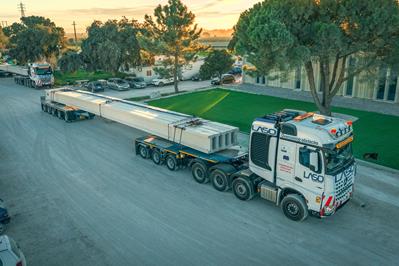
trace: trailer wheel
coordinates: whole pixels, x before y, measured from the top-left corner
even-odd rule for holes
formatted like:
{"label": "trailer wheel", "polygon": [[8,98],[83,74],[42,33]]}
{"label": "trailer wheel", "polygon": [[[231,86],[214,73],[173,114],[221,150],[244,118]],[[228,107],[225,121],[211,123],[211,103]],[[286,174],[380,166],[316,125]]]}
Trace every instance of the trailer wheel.
{"label": "trailer wheel", "polygon": [[303,197],[297,194],[288,194],[288,195],[284,197],[281,203],[281,207],[286,217],[294,221],[302,221],[306,219],[308,215],[308,210],[307,206]]}
{"label": "trailer wheel", "polygon": [[176,155],[170,154],[166,157],[165,162],[166,160],[166,165],[169,170],[174,171],[177,169],[177,160],[175,156]]}
{"label": "trailer wheel", "polygon": [[253,187],[249,181],[245,178],[241,177],[239,177],[233,181],[232,186],[234,194],[238,199],[245,201],[252,199],[254,195],[254,191]]}
{"label": "trailer wheel", "polygon": [[147,147],[143,145],[139,145],[139,153],[142,158],[147,159],[148,159],[149,152]]}
{"label": "trailer wheel", "polygon": [[155,164],[159,165],[161,162],[161,154],[159,150],[158,149],[154,149],[152,152],[151,157],[152,160]]}
{"label": "trailer wheel", "polygon": [[201,184],[203,183],[207,183],[209,180],[206,166],[202,163],[198,162],[196,162],[191,166],[192,174],[192,175],[195,181]]}
{"label": "trailer wheel", "polygon": [[210,177],[213,187],[217,190],[223,192],[229,189],[228,183],[227,174],[223,171],[219,169],[215,169],[215,170],[211,172]]}

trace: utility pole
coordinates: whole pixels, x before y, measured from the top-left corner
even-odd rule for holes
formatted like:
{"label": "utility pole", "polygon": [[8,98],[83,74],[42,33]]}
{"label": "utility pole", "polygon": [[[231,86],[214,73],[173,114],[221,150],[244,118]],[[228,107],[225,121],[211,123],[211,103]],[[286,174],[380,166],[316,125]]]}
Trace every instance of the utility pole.
{"label": "utility pole", "polygon": [[25,17],[25,13],[26,9],[25,4],[24,5],[21,1],[20,4],[19,3],[18,8],[21,13],[21,18]]}
{"label": "utility pole", "polygon": [[73,23],[74,24],[72,24],[74,28],[74,32],[75,44],[77,43],[77,37],[76,28],[76,24],[74,20]]}

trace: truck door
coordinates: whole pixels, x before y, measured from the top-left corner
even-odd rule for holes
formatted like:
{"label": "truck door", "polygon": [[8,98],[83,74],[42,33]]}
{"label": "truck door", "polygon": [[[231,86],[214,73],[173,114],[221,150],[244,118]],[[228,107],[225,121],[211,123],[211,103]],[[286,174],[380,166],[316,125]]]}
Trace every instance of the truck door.
{"label": "truck door", "polygon": [[296,155],[297,148],[295,143],[282,139],[280,139],[277,158],[277,178],[283,181],[293,182],[291,181],[293,180],[295,173],[295,163],[297,159],[297,153]]}
{"label": "truck door", "polygon": [[[324,189],[324,173],[323,169],[322,157],[320,151],[316,148],[304,145],[305,144],[296,144],[296,151],[297,159],[295,169],[295,177],[294,175],[293,183],[302,188],[306,191],[313,194],[321,196]],[[314,165],[316,160],[316,165]]]}

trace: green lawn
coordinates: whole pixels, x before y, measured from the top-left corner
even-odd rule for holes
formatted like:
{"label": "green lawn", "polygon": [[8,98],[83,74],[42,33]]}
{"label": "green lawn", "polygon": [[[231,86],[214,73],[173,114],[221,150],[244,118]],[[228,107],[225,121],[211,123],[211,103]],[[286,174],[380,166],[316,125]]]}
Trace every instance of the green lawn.
{"label": "green lawn", "polygon": [[114,77],[119,77],[123,78],[127,75],[119,72],[116,76],[113,74],[108,72],[98,71],[94,72],[90,72],[82,70],[78,70],[78,71],[71,73],[63,73],[59,71],[55,71],[54,75],[55,79],[55,84],[58,85],[63,85],[72,84],[77,80],[89,80],[91,81],[101,79],[108,79]]}
{"label": "green lawn", "polygon": [[[286,108],[310,111],[316,110],[315,105],[311,103],[266,96],[257,95],[220,89],[205,91],[182,95],[164,99],[155,100],[150,102],[151,105],[198,116],[203,118],[228,124],[239,127],[242,131],[249,132],[252,121],[257,117]],[[354,148],[355,157],[362,159],[363,153],[376,152],[379,154],[378,160],[373,162],[393,168],[399,169],[399,117],[345,108],[333,108],[333,112],[337,112],[354,116],[360,118],[354,124],[355,137]]]}

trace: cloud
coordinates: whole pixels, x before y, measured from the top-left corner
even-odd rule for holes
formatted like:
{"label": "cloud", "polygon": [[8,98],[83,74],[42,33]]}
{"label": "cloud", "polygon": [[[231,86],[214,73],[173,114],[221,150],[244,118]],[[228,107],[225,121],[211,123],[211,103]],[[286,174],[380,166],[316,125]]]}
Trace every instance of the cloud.
{"label": "cloud", "polygon": [[132,7],[128,7],[124,8],[125,7],[115,8],[99,8],[77,9],[71,9],[62,11],[56,10],[48,12],[54,14],[67,14],[70,16],[120,16],[118,17],[127,16],[141,17],[145,14],[153,14],[154,6],[147,5],[149,6]]}

